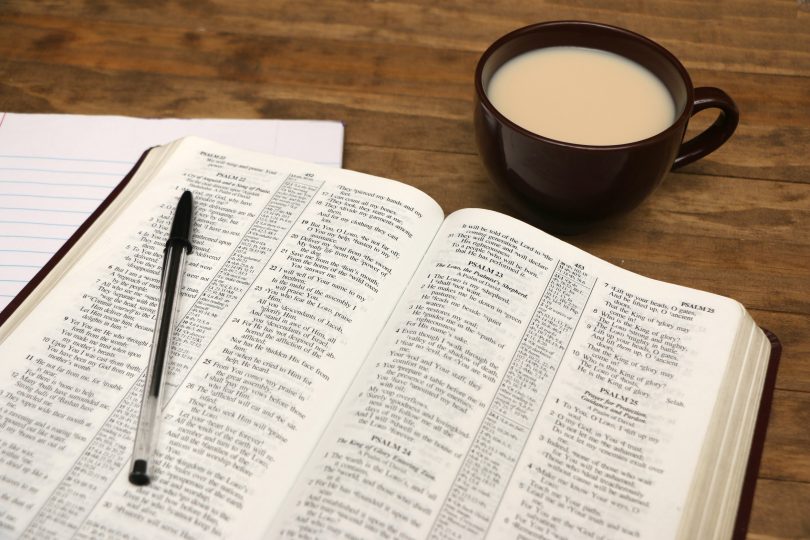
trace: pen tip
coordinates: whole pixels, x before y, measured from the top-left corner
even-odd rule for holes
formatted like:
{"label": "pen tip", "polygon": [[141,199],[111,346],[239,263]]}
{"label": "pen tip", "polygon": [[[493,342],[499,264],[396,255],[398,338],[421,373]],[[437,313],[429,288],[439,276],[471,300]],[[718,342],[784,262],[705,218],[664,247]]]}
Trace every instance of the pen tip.
{"label": "pen tip", "polygon": [[182,195],[176,208],[169,239],[167,246],[172,242],[186,247],[188,252],[191,253],[192,247],[190,240],[192,225],[193,203],[192,195],[191,191],[186,190]]}
{"label": "pen tip", "polygon": [[147,461],[138,459],[134,461],[129,478],[130,483],[139,486],[144,486],[150,484],[150,479],[147,473]]}

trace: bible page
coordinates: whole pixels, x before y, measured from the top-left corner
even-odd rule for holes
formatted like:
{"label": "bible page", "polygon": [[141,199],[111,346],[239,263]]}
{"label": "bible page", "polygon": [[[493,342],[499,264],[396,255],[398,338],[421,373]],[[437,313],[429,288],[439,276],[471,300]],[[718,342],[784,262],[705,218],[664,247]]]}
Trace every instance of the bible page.
{"label": "bible page", "polygon": [[[23,538],[75,537],[224,538],[247,525],[263,530],[309,454],[437,230],[443,217],[436,203],[414,188],[389,180],[247,152],[196,139],[187,139],[151,154],[142,170],[155,178],[135,177],[129,203],[53,288],[0,345],[0,537]],[[135,488],[127,479],[158,300],[163,251],[177,199],[186,188],[193,192],[195,207],[192,253],[188,257],[164,399],[165,407],[151,485]]]}
{"label": "bible page", "polygon": [[461,210],[448,217],[285,506],[266,537],[483,538],[660,538],[668,531],[675,534],[717,394],[744,310],[733,300],[637,276],[591,256],[512,218],[484,210]]}

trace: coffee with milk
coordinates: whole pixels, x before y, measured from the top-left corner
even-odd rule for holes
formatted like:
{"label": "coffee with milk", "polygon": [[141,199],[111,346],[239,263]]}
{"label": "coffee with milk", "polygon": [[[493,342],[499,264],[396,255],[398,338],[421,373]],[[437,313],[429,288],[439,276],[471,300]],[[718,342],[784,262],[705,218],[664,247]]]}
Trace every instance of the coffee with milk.
{"label": "coffee with milk", "polygon": [[507,118],[524,129],[545,137],[565,142],[599,146],[623,144],[642,140],[661,132],[673,124],[677,114],[673,100],[665,85],[646,68],[622,56],[608,51],[572,46],[554,46],[533,50],[516,56],[497,69],[489,83],[486,93],[493,106]]}

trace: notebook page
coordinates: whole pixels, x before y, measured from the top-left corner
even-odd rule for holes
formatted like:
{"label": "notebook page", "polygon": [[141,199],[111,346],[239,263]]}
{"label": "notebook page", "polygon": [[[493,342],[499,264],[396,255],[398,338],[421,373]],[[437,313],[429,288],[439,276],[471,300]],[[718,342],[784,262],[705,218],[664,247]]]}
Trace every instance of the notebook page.
{"label": "notebook page", "polygon": [[247,149],[338,167],[342,164],[343,124],[333,121],[287,120],[174,119],[144,119],[131,117],[0,113],[0,311],[4,308],[106,197],[133,166],[144,150],[191,134]]}

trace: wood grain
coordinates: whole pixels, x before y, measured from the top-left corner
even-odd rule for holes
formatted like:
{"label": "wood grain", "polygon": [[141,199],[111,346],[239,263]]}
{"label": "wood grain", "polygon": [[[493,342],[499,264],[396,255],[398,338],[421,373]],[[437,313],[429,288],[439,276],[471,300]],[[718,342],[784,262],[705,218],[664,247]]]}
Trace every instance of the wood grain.
{"label": "wood grain", "polygon": [[[473,70],[482,51],[500,35],[524,25],[545,20],[584,19],[618,25],[645,34],[671,50],[686,65],[696,86],[718,86],[735,98],[742,115],[736,135],[718,151],[676,173],[670,173],[651,199],[628,215],[568,241],[615,264],[652,277],[731,296],[749,307],[758,322],[780,336],[784,349],[749,534],[751,538],[810,538],[810,221],[810,9],[796,0],[700,2],[692,0],[531,1],[527,0],[274,1],[234,0],[52,0],[47,2],[10,0],[0,3],[0,111],[52,112],[146,116],[337,119],[346,123],[346,167],[402,180],[428,192],[449,212],[471,206],[511,212],[488,179],[477,157],[471,121]],[[713,121],[709,110],[693,118],[690,134]]]}

